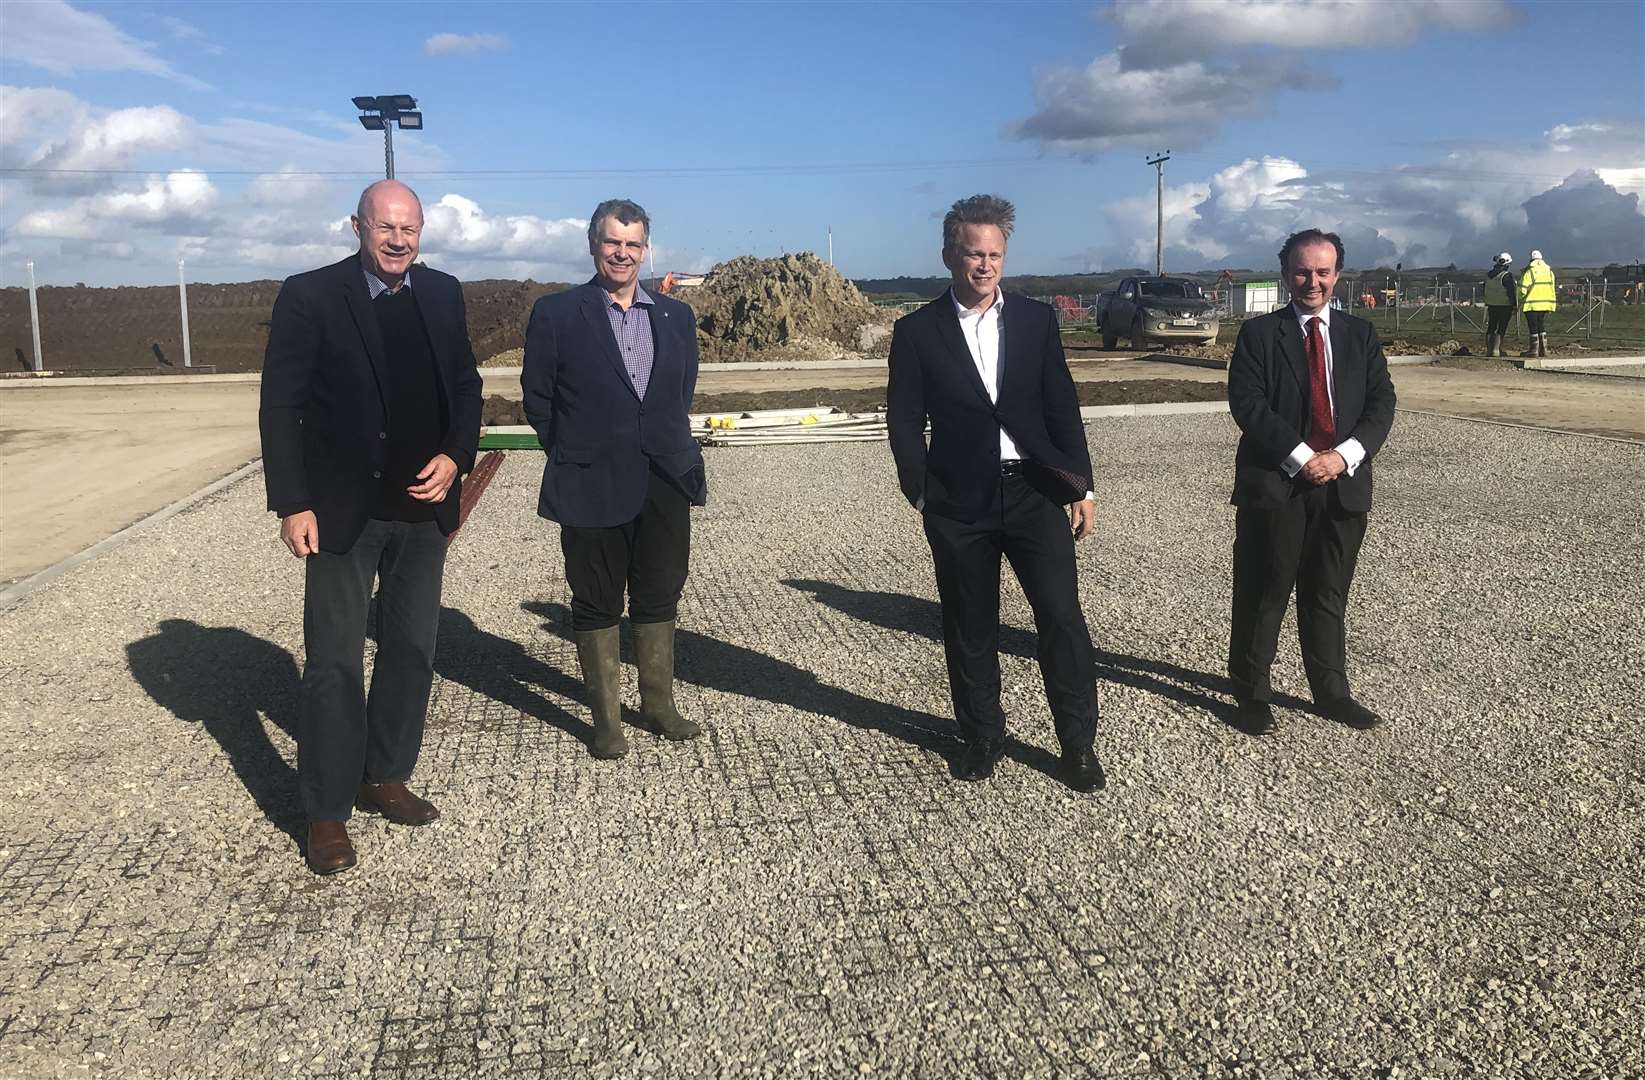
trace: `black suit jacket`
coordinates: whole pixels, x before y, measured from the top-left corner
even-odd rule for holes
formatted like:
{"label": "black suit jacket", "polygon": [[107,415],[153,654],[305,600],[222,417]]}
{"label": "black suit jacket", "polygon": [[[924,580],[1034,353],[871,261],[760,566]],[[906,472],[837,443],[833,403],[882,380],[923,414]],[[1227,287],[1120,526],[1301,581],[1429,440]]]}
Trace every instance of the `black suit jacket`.
{"label": "black suit jacket", "polygon": [[[963,337],[951,292],[947,293],[896,322],[890,350],[887,398],[890,443],[903,493],[916,506],[923,496],[925,512],[969,522],[978,519],[997,495],[1000,465],[999,432],[1003,427],[1026,457],[1029,482],[1060,504],[1081,500],[1092,484],[1092,470],[1075,387],[1066,362],[1055,312],[1047,305],[1013,293],[1005,296],[997,405],[991,401]],[[929,419],[931,431],[929,447],[924,432]]]}
{"label": "black suit jacket", "polygon": [[[1291,304],[1276,311],[1247,321],[1240,330],[1229,367],[1228,396],[1231,413],[1242,434],[1237,448],[1233,505],[1276,510],[1290,498],[1300,482],[1287,477],[1281,466],[1304,437],[1311,398],[1303,330]],[[1343,508],[1355,512],[1369,511],[1372,499],[1372,460],[1386,440],[1394,417],[1396,397],[1383,351],[1372,323],[1341,311],[1332,311],[1330,321],[1334,417],[1338,444],[1352,436],[1364,447],[1367,456],[1352,477],[1344,473],[1334,481]]]}
{"label": "black suit jacket", "polygon": [[[359,256],[354,254],[338,263],[286,279],[274,305],[261,386],[260,425],[269,508],[284,516],[307,509],[316,512],[321,550],[347,553],[362,532],[377,499],[386,437],[394,418],[388,415],[383,388],[387,361]],[[477,449],[482,403],[482,385],[469,339],[461,287],[453,276],[419,265],[411,269],[411,292],[427,329],[436,365],[445,428],[439,449],[456,463],[460,476],[434,510],[436,522],[447,536],[458,527],[462,475],[472,470]]]}
{"label": "black suit jacket", "polygon": [[653,292],[650,319],[654,350],[653,366],[643,400],[637,395],[613,336],[601,286],[594,279],[579,287],[539,298],[527,324],[522,381],[525,413],[547,454],[538,507],[540,516],[574,527],[612,527],[632,520],[640,514],[653,464],[697,506],[706,501],[706,480],[701,452],[690,430],[689,411],[698,375],[698,352],[694,314],[688,305]]}

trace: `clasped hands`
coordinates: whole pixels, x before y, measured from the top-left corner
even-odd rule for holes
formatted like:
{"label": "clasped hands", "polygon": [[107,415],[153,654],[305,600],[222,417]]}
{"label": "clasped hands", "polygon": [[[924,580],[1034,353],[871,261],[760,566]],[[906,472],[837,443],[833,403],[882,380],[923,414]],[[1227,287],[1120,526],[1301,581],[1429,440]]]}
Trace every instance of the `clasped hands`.
{"label": "clasped hands", "polygon": [[[417,483],[407,487],[406,491],[414,500],[435,505],[443,501],[457,476],[458,470],[455,461],[443,453],[435,456],[416,476]],[[295,557],[302,558],[319,552],[317,519],[312,510],[306,510],[288,515],[281,520],[280,539]]]}
{"label": "clasped hands", "polygon": [[1316,452],[1299,471],[1299,475],[1308,482],[1314,485],[1322,485],[1335,479],[1346,471],[1346,462],[1340,453],[1334,449]]}

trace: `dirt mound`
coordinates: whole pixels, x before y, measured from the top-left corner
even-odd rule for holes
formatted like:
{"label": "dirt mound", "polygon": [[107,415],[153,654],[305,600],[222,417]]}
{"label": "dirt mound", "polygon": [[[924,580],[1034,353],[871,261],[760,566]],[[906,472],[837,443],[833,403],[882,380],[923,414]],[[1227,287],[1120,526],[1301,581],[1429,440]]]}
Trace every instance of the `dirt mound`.
{"label": "dirt mound", "polygon": [[767,259],[743,256],[715,266],[701,284],[677,294],[696,311],[701,362],[722,362],[854,358],[883,352],[883,342],[889,334],[892,313],[874,307],[850,281],[816,255],[808,252]]}

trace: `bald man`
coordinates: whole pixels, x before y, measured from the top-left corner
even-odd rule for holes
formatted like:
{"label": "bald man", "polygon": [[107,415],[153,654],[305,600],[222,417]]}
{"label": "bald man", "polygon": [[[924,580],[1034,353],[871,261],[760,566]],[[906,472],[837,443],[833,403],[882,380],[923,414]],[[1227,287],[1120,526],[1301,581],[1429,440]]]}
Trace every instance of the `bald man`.
{"label": "bald man", "polygon": [[[387,179],[365,189],[352,220],[360,251],[338,263],[286,279],[275,303],[262,379],[260,419],[268,508],[280,516],[280,540],[305,566],[304,632],[306,653],[297,736],[299,788],[308,823],[307,864],[317,875],[345,871],[358,861],[345,825],[356,807],[412,827],[434,821],[439,810],[406,787],[419,753],[431,683],[446,545],[458,524],[462,475],[473,469],[483,398],[457,279],[415,263],[423,221],[421,202],[407,185]],[[374,582],[377,588],[376,657],[368,695],[363,678],[364,643]]]}

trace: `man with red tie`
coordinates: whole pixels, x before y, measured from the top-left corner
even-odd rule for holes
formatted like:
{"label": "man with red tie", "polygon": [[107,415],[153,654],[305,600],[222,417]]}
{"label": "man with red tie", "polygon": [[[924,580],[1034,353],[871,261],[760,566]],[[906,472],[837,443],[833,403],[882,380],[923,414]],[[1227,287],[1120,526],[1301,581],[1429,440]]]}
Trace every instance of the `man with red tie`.
{"label": "man with red tie", "polygon": [[1237,705],[1235,726],[1255,735],[1274,730],[1270,673],[1285,612],[1294,586],[1302,656],[1316,708],[1325,717],[1361,730],[1375,727],[1381,719],[1353,698],[1346,674],[1345,611],[1372,497],[1372,460],[1388,436],[1395,409],[1395,393],[1379,340],[1371,323],[1329,306],[1345,255],[1338,235],[1311,228],[1289,236],[1279,256],[1293,302],[1243,325],[1230,362],[1228,392],[1231,415],[1241,430],[1232,503],[1236,508],[1231,633],[1228,666]]}

